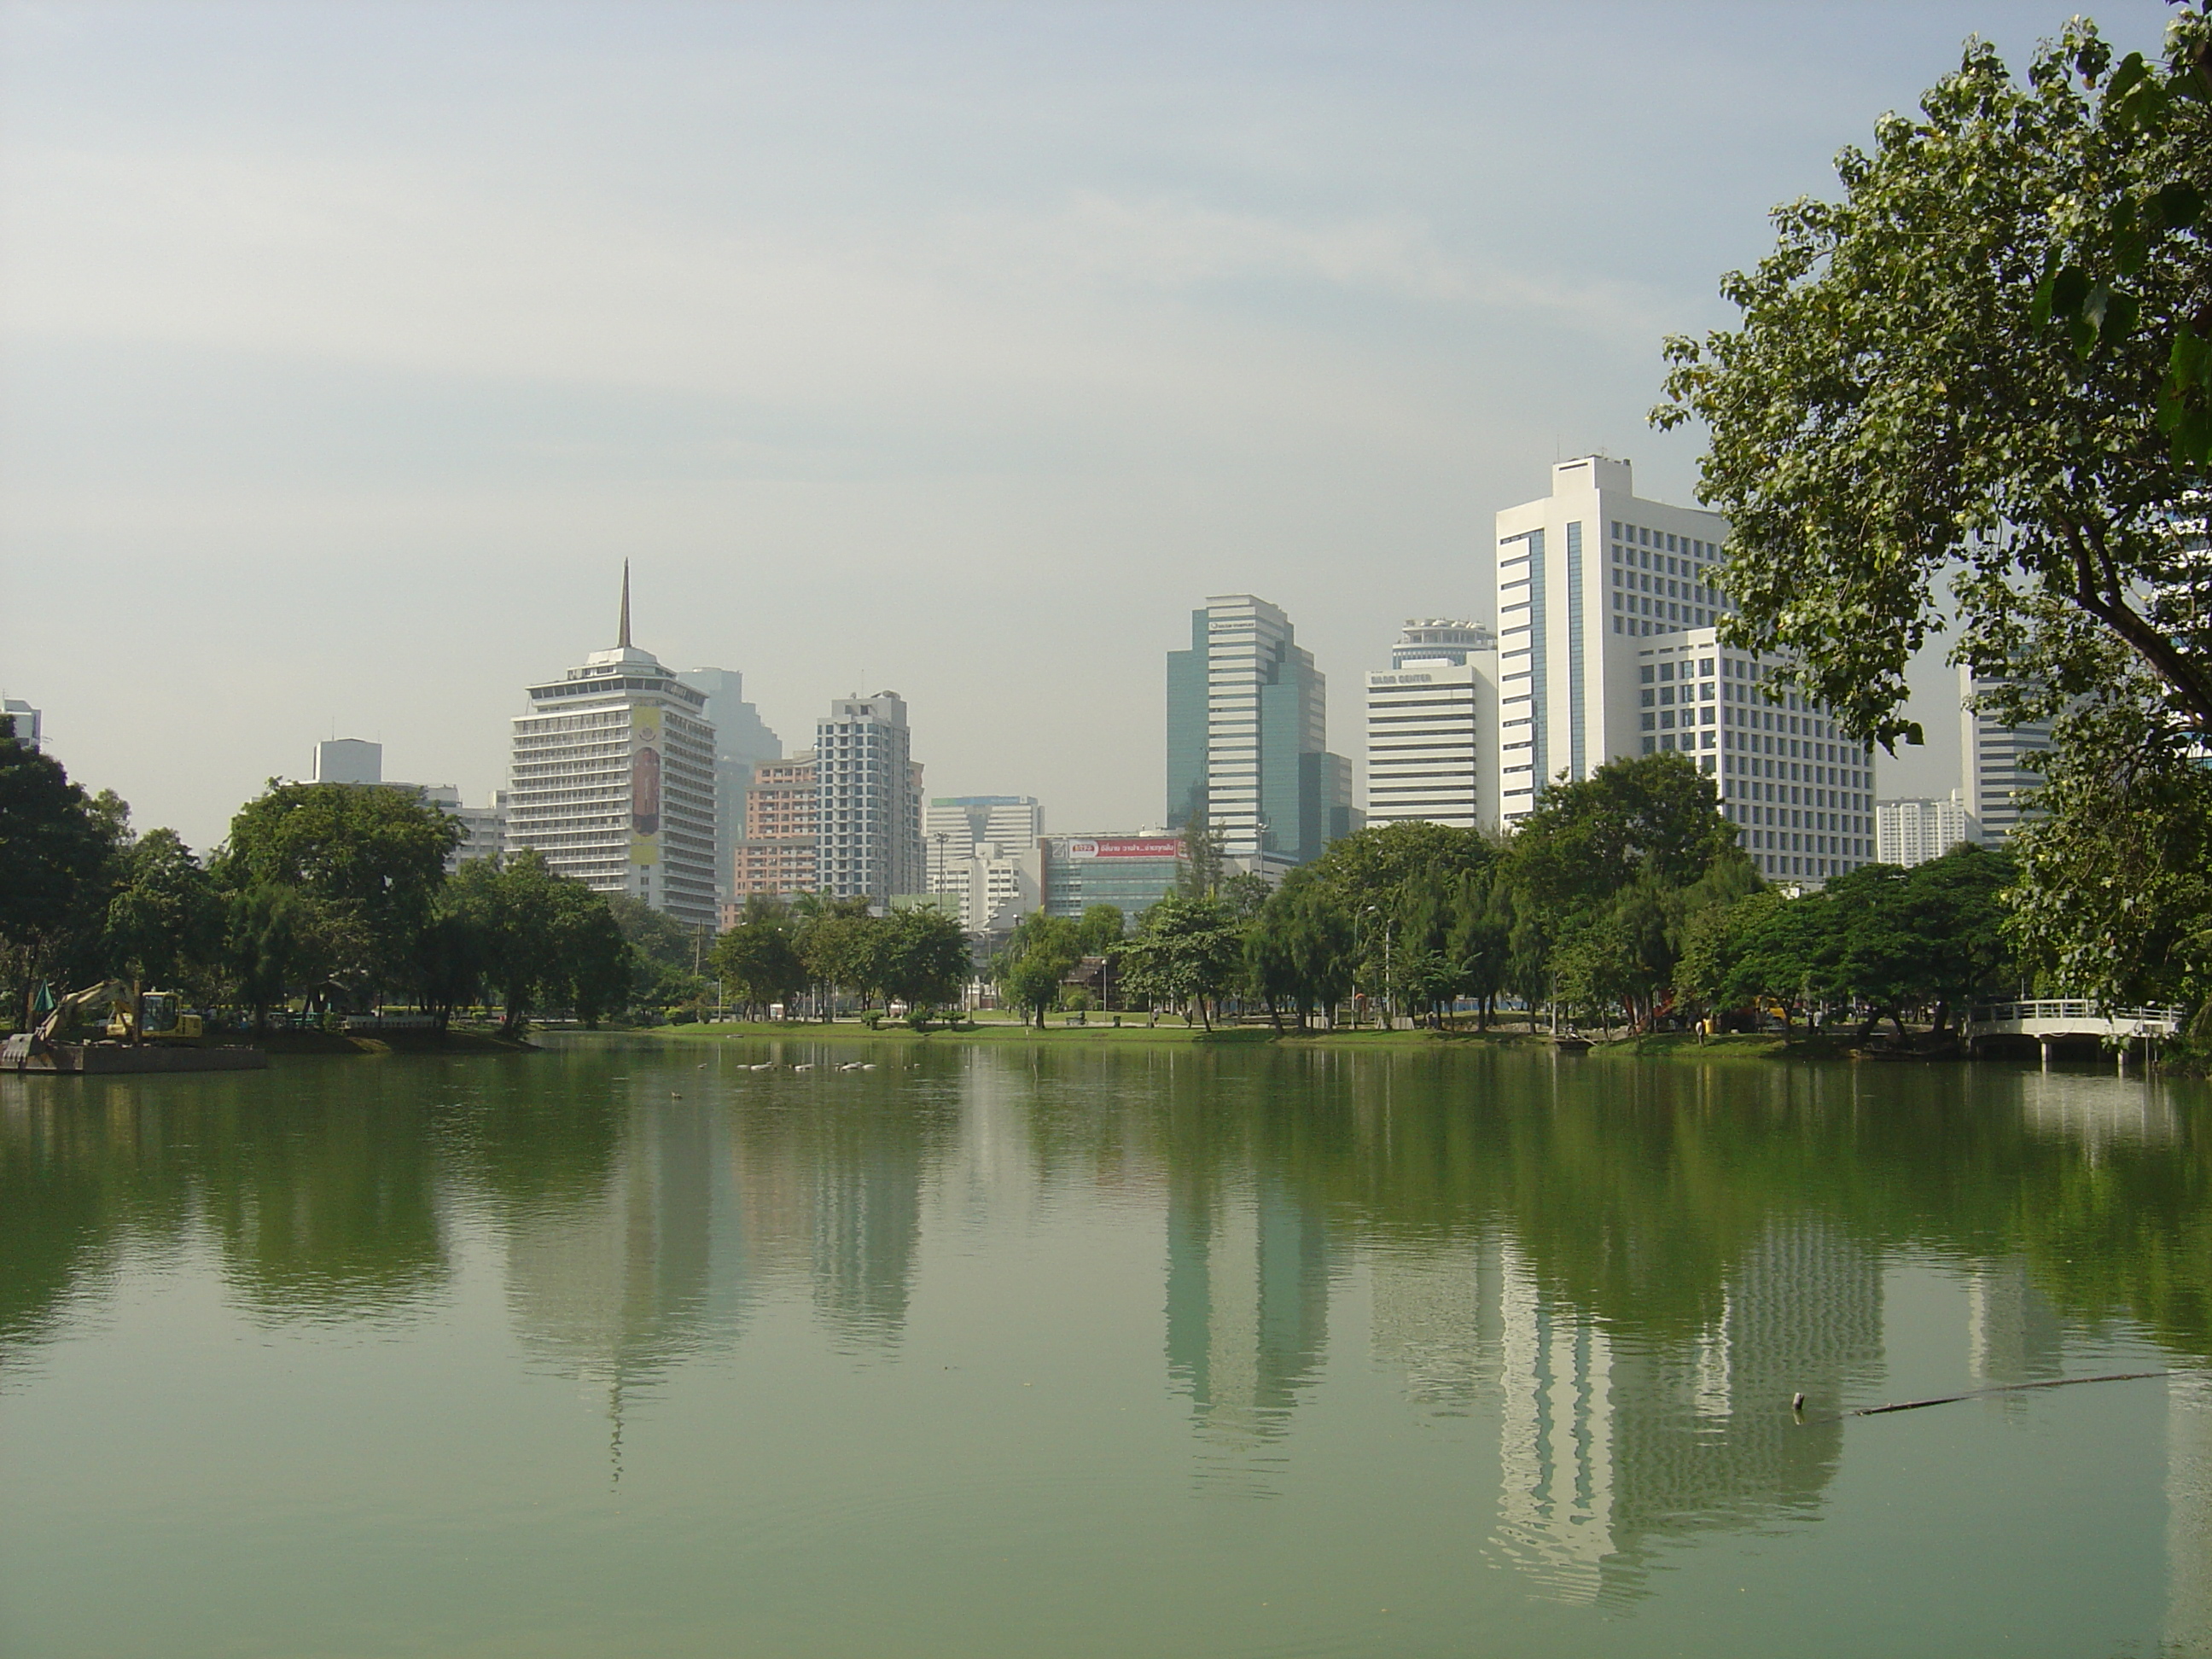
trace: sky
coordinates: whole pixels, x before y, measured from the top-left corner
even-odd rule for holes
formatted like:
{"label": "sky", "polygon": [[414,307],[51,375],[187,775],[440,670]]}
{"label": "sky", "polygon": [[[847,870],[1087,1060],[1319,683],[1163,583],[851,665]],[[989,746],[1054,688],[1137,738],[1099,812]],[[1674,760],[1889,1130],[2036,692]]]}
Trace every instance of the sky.
{"label": "sky", "polygon": [[[1951,67],[1966,35],[1991,38],[2017,66],[2067,8],[1996,0],[1839,4],[749,3],[0,3],[0,693],[37,705],[71,775],[206,848],[270,775],[306,776],[320,738],[380,740],[387,778],[495,788],[523,689],[613,643],[620,562],[633,562],[636,641],[674,667],[730,667],[791,750],[833,697],[890,688],[906,697],[930,794],[1034,793],[1056,830],[1131,830],[1162,818],[1164,662],[1207,593],[1252,591],[1285,607],[1331,682],[1331,746],[1358,753],[1361,681],[1409,616],[1489,617],[1492,514],[1547,491],[1553,462],[1596,449],[1632,459],[1640,495],[1692,502],[1699,435],[1650,430],[1664,335],[1727,325],[1717,279],[1767,251],[1773,204],[1833,191],[1832,156]],[[1929,747],[1877,767],[1881,793],[1948,790],[1956,772],[1956,692],[1937,651],[1915,680]],[[2166,8],[2123,0],[2100,20],[2126,46],[2155,43]]]}

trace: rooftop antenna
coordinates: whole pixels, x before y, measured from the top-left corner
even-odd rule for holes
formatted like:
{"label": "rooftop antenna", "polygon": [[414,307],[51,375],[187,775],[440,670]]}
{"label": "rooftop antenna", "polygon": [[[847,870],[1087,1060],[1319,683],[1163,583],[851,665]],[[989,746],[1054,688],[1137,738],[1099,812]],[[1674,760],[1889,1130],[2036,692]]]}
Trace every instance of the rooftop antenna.
{"label": "rooftop antenna", "polygon": [[630,582],[629,562],[626,557],[623,563],[620,611],[618,648],[629,649],[631,646],[630,609]]}

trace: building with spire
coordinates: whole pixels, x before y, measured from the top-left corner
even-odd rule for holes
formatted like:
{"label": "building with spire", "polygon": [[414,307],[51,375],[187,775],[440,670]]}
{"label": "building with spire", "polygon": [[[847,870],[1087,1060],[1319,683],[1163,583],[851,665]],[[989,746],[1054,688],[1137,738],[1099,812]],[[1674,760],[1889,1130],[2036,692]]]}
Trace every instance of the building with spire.
{"label": "building with spire", "polygon": [[707,695],[686,684],[631,640],[629,573],[625,561],[617,646],[595,653],[560,678],[528,687],[532,711],[514,720],[507,840],[509,850],[534,849],[553,870],[603,892],[626,893],[683,922],[712,927],[716,921],[716,732],[705,713]]}

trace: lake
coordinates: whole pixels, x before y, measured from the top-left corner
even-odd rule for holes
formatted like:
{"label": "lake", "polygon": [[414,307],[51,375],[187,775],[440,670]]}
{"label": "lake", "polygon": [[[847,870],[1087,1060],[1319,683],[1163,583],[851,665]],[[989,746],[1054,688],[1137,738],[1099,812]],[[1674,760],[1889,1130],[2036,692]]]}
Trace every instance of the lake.
{"label": "lake", "polygon": [[2212,1654],[2212,1384],[2203,1372],[1986,1396],[1890,1416],[1838,1417],[1848,1408],[2062,1377],[2200,1366],[2212,1355],[2212,1099],[2203,1085],[2066,1069],[1565,1059],[1522,1048],[693,1042],[577,1037],[538,1054],[283,1060],[263,1074],[0,1081],[0,1650],[14,1659],[294,1656],[1717,1656]]}

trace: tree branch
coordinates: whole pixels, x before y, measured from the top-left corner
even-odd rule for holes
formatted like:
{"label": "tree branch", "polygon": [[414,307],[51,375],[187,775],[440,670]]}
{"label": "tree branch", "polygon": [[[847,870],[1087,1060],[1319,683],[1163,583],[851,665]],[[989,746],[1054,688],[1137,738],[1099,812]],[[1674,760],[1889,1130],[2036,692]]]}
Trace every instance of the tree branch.
{"label": "tree branch", "polygon": [[2060,526],[2071,553],[2075,575],[2075,601],[2112,629],[2138,654],[2180,698],[2199,732],[2212,738],[2212,687],[2197,665],[2170,640],[2127,603],[2115,570],[2100,549],[2093,549],[2079,525],[2070,522]]}

